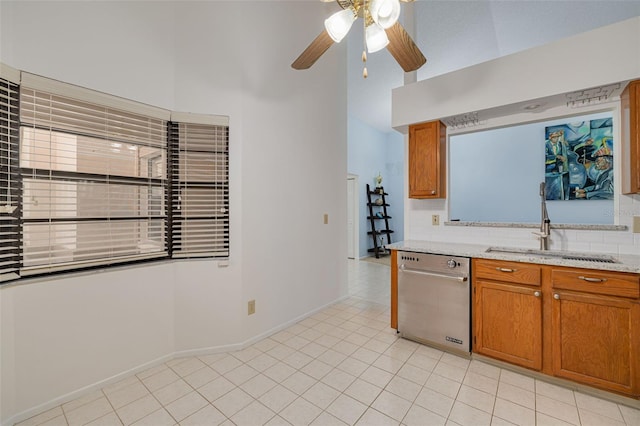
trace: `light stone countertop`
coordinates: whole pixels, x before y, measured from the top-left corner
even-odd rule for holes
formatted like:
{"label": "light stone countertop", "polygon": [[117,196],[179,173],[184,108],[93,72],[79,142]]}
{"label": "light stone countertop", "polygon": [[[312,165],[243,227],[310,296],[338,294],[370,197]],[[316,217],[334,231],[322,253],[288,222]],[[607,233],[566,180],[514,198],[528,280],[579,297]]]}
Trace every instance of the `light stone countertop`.
{"label": "light stone countertop", "polygon": [[[497,247],[486,245],[439,242],[416,240],[407,240],[385,245],[387,249],[424,253],[438,254],[454,256],[500,260],[582,268],[622,272],[640,273],[640,255],[630,255],[607,253],[562,251],[552,250],[545,252],[514,247],[499,247],[497,248],[514,249],[514,253],[496,251],[487,252],[488,247]],[[596,261],[566,259],[561,256],[577,257],[586,256],[611,256],[619,263],[611,263]]]}

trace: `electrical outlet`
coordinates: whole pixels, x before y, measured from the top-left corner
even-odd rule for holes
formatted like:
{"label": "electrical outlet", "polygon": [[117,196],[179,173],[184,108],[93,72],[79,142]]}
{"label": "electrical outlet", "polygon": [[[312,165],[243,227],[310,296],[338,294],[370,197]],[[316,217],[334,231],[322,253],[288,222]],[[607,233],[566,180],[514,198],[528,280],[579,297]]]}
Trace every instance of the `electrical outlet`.
{"label": "electrical outlet", "polygon": [[439,221],[439,215],[432,215],[432,225],[437,226],[438,226],[440,222]]}
{"label": "electrical outlet", "polygon": [[633,219],[633,233],[640,233],[640,216],[634,216]]}
{"label": "electrical outlet", "polygon": [[255,313],[255,300],[252,300],[248,302],[248,315],[251,315]]}

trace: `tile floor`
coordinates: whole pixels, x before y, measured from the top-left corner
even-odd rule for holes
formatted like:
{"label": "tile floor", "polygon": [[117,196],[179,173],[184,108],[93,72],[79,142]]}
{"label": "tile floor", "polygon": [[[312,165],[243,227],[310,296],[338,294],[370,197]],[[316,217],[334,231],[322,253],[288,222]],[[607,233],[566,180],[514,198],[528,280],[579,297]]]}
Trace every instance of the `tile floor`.
{"label": "tile floor", "polygon": [[463,425],[577,425],[590,426],[613,425],[640,426],[640,411],[537,380],[474,360],[468,360],[399,338],[388,326],[389,310],[389,266],[349,260],[350,297],[276,334],[238,352],[175,359],[31,418],[18,425],[149,425],[322,425]]}

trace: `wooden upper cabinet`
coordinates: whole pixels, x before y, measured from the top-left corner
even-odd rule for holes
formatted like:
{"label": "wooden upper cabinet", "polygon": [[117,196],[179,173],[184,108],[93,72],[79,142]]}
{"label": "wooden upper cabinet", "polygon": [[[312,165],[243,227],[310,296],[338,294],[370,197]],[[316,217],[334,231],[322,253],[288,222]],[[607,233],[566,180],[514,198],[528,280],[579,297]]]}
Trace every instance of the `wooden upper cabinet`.
{"label": "wooden upper cabinet", "polygon": [[625,194],[640,193],[640,80],[636,80],[629,83],[621,95],[622,117],[622,192]]}
{"label": "wooden upper cabinet", "polygon": [[409,126],[409,198],[446,198],[446,126],[439,121],[432,121]]}

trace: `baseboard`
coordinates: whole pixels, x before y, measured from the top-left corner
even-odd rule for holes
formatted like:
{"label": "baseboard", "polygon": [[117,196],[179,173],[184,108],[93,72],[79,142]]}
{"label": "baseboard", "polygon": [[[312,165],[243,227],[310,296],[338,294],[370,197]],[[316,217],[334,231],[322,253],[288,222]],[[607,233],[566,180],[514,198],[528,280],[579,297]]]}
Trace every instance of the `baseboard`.
{"label": "baseboard", "polygon": [[180,358],[192,356],[200,356],[241,350],[259,341],[283,330],[323,310],[350,297],[346,295],[284,323],[258,335],[252,337],[240,343],[181,351],[177,351],[145,363],[105,379],[52,399],[15,415],[0,423],[0,426],[11,426],[17,423],[25,420],[90,393],[115,383],[128,377],[176,358]]}

